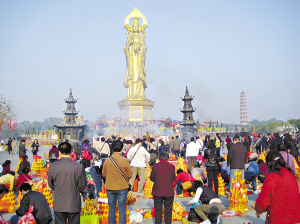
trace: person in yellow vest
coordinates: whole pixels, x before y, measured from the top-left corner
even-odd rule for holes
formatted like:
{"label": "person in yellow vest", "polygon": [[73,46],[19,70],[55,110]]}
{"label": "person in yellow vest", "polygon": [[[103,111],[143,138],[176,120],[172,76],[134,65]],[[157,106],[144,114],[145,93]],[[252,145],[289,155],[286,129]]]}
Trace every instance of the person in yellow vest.
{"label": "person in yellow vest", "polygon": [[220,136],[219,137],[219,133],[216,133],[215,141],[215,145],[218,150],[220,151],[221,143],[222,145],[222,140]]}
{"label": "person in yellow vest", "polygon": [[8,184],[10,185],[9,190],[13,190],[15,178],[15,173],[14,171],[10,171],[9,173],[0,177],[0,183],[4,184]]}

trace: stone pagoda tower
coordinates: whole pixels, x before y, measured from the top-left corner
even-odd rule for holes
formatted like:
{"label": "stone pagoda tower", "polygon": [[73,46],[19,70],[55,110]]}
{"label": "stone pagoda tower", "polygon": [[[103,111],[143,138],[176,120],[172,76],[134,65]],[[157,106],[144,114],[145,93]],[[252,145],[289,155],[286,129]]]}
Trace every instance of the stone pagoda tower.
{"label": "stone pagoda tower", "polygon": [[246,98],[245,94],[242,90],[242,92],[240,96],[240,125],[248,125],[247,115],[247,111]]}
{"label": "stone pagoda tower", "polygon": [[179,123],[185,127],[185,129],[194,129],[194,125],[197,123],[193,120],[193,112],[195,112],[196,108],[194,109],[191,102],[194,98],[194,97],[189,95],[188,89],[186,86],[186,90],[184,98],[179,97],[181,98],[181,99],[184,103],[183,109],[181,111],[183,114],[183,121]]}
{"label": "stone pagoda tower", "polygon": [[84,136],[84,130],[85,130],[87,126],[83,120],[83,118],[78,118],[78,112],[76,111],[75,104],[78,100],[74,98],[72,94],[72,90],[70,89],[69,97],[64,101],[67,103],[67,107],[65,111],[64,112],[65,115],[64,120],[61,124],[53,126],[57,128],[58,134],[58,138],[64,140],[68,139],[71,140],[83,140]]}

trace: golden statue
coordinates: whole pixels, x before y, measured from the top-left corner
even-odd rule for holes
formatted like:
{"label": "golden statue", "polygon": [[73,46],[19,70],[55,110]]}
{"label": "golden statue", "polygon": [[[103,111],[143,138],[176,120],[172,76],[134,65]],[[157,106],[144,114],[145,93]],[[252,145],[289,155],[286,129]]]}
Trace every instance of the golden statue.
{"label": "golden statue", "polygon": [[[145,31],[144,31],[147,26],[147,21],[143,14],[135,8],[125,19],[125,26],[124,26],[127,30],[127,41],[125,46],[124,51],[126,58],[126,68],[127,66],[126,76],[123,84],[126,89],[127,87],[127,93],[126,97],[121,101],[117,103],[121,111],[121,119],[131,121],[142,121],[151,118],[151,111],[155,103],[146,98],[145,93],[145,88],[147,88],[146,81],[145,59],[147,50],[145,42]],[[132,20],[132,25],[129,24],[130,20]],[[140,25],[140,21],[142,21],[142,25]]]}
{"label": "golden statue", "polygon": [[[128,15],[125,20],[125,27],[127,30],[127,42],[124,50],[126,58],[127,71],[124,83],[124,87],[127,88],[127,94],[126,98],[131,99],[145,99],[145,88],[147,87],[146,82],[146,75],[145,64],[146,50],[147,50],[145,42],[145,34],[144,30],[147,26],[147,21],[145,17],[135,8],[133,12]],[[130,28],[129,23],[130,19],[134,19]],[[143,20],[143,24],[144,25],[140,26],[139,19]]]}

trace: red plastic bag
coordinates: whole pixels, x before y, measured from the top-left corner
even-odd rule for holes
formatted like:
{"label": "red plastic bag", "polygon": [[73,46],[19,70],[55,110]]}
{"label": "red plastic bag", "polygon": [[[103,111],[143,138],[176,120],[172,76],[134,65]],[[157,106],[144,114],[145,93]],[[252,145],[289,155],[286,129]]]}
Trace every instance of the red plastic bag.
{"label": "red plastic bag", "polygon": [[11,224],[11,222],[10,221],[6,221],[2,216],[0,213],[0,224]]}
{"label": "red plastic bag", "polygon": [[86,160],[91,161],[92,159],[92,158],[88,150],[87,151],[87,147],[84,152],[82,154],[82,158]]}
{"label": "red plastic bag", "polygon": [[33,210],[34,212],[34,206],[30,206],[28,212],[18,220],[18,224],[37,224],[37,223],[33,215],[32,214]]}

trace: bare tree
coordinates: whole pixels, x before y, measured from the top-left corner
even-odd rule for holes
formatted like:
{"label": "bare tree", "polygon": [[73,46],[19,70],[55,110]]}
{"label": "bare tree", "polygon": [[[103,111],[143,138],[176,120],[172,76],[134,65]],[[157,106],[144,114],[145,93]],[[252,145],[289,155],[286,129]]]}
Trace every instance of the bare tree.
{"label": "bare tree", "polygon": [[0,121],[3,125],[4,124],[10,121],[9,120],[13,119],[17,117],[17,113],[14,106],[11,101],[7,100],[1,95],[0,96]]}

